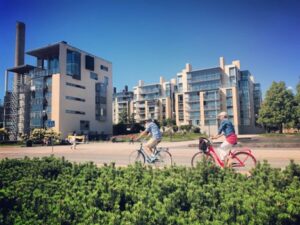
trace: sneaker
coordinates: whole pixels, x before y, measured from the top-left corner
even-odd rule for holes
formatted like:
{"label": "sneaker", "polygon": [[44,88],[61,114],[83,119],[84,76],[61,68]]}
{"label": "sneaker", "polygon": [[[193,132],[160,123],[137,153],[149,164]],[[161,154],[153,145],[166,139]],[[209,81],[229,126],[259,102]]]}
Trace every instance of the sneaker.
{"label": "sneaker", "polygon": [[147,159],[148,164],[149,163],[153,163],[156,159],[156,157],[152,155]]}

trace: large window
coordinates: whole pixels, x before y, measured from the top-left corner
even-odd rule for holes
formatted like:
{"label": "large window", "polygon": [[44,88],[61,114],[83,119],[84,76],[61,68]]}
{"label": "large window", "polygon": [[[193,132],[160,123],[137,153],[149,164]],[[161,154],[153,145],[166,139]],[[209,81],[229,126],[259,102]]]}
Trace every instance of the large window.
{"label": "large window", "polygon": [[73,51],[68,49],[67,52],[67,65],[66,63],[67,69],[67,75],[72,76],[74,79],[81,80],[81,55],[79,52]]}
{"label": "large window", "polygon": [[89,131],[90,129],[90,122],[89,121],[81,120],[80,121],[80,130],[83,131]]}
{"label": "large window", "polygon": [[95,103],[95,109],[96,113],[95,114],[96,120],[103,121],[107,120],[106,119],[107,113],[107,85],[104,83],[96,83]]}

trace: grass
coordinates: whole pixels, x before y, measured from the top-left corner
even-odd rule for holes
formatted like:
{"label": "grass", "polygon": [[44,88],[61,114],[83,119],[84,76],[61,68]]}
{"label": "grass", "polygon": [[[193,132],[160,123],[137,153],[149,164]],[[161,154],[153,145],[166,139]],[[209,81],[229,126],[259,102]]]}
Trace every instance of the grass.
{"label": "grass", "polygon": [[[197,133],[188,132],[184,134],[182,133],[175,133],[171,136],[168,134],[163,134],[163,136],[162,141],[173,142],[187,141],[191,140],[195,140],[202,136],[205,137],[207,137],[203,134]],[[138,134],[132,134],[130,135],[121,135],[115,136],[116,140],[116,142],[130,142],[132,136],[138,136]],[[149,139],[149,137],[146,137],[145,140]]]}
{"label": "grass", "polygon": [[296,137],[300,136],[300,133],[263,133],[265,134],[260,134],[260,136],[265,137],[291,137],[295,136]]}
{"label": "grass", "polygon": [[7,147],[12,146],[13,147],[24,146],[24,143],[20,142],[16,142],[18,143],[0,143],[0,147]]}
{"label": "grass", "polygon": [[195,140],[199,138],[200,137],[206,137],[206,135],[198,133],[195,133],[189,132],[184,134],[180,133],[176,133],[171,136],[169,135],[163,135],[163,137],[162,141],[166,141],[177,142],[184,141]]}

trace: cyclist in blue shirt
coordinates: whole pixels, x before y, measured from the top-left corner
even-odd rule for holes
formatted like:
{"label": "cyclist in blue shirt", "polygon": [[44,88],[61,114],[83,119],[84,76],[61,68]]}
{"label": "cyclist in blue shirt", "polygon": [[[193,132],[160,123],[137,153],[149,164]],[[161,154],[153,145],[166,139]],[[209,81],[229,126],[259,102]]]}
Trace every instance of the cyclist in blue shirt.
{"label": "cyclist in blue shirt", "polygon": [[235,134],[235,130],[233,124],[228,120],[228,116],[226,112],[221,112],[218,116],[218,118],[222,121],[218,130],[218,134],[212,137],[212,139],[216,139],[224,135],[225,136],[225,140],[218,149],[218,152],[221,160],[225,161],[226,164],[229,165],[232,163],[228,160],[230,159],[226,159],[229,151],[232,147],[233,145],[237,143],[237,135]]}
{"label": "cyclist in blue shirt", "polygon": [[148,119],[146,122],[146,128],[139,136],[136,140],[137,141],[143,136],[148,134],[153,136],[151,138],[147,143],[146,142],[145,148],[149,154],[150,155],[152,155],[153,151],[153,150],[158,144],[161,140],[162,139],[162,135],[160,131],[158,126],[154,123],[152,119]]}

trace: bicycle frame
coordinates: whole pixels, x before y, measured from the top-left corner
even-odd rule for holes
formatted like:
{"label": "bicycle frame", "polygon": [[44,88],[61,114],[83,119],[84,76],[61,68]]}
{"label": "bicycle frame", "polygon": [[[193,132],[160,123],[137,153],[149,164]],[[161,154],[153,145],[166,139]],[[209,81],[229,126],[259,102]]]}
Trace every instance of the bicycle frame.
{"label": "bicycle frame", "polygon": [[[141,152],[141,155],[142,153],[147,161],[148,159],[149,161],[150,157],[146,151],[144,150],[143,146],[143,142],[141,142],[140,145],[140,149],[137,151]],[[153,154],[156,158],[157,155],[157,151],[158,153],[157,148],[158,147],[154,147],[153,150]]]}
{"label": "bicycle frame", "polygon": [[[248,153],[249,154],[253,156],[251,150],[247,148],[242,148],[244,149],[231,149],[228,154],[229,158],[237,160],[239,164],[235,164],[235,167],[243,167],[245,166],[244,162],[239,159],[239,157],[236,157],[236,154],[242,152]],[[208,140],[210,144],[208,148],[210,150],[204,154],[209,155],[211,155],[214,159],[214,160],[220,167],[224,168],[225,164],[219,157],[212,145],[210,140]]]}
{"label": "bicycle frame", "polygon": [[218,163],[220,167],[224,167],[225,164],[224,163],[222,160],[221,161],[218,155],[217,155],[212,145],[210,145],[208,149],[210,150],[204,154],[209,155],[210,155],[214,158],[215,162],[216,162]]}

